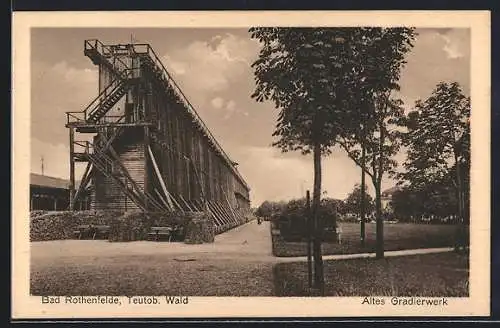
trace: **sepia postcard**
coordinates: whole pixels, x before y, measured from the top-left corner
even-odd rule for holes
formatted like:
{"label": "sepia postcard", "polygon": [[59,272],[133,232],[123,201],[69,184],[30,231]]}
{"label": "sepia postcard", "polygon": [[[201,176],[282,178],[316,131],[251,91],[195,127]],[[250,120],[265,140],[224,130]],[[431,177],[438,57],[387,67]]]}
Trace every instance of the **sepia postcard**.
{"label": "sepia postcard", "polygon": [[12,191],[12,319],[57,318],[197,318],[487,316],[490,311],[490,16],[486,11],[244,11],[166,12],[13,12]]}

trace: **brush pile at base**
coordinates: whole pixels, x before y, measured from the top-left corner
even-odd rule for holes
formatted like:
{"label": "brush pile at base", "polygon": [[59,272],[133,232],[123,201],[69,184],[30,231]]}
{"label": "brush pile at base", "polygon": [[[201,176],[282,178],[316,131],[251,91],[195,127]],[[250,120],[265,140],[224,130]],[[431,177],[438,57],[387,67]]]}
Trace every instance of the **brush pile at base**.
{"label": "brush pile at base", "polygon": [[76,211],[48,212],[42,213],[39,211],[33,211],[30,216],[30,241],[42,241],[53,240],[70,239],[74,238],[74,232],[77,227],[84,224],[103,225],[109,225],[109,224],[113,218],[121,216],[123,213],[111,211]]}
{"label": "brush pile at base", "polygon": [[186,229],[186,234],[184,242],[187,244],[192,244],[213,243],[215,236],[215,225],[212,219],[202,212],[198,213],[193,213],[188,221]]}
{"label": "brush pile at base", "polygon": [[33,211],[30,215],[30,241],[47,241],[52,240],[75,239],[75,230],[82,225],[109,226],[108,240],[112,242],[123,242],[147,239],[152,227],[174,227],[183,234],[176,236],[175,240],[183,240],[187,243],[197,244],[213,242],[215,233],[213,220],[202,212],[162,213],[145,213],[138,211],[124,213],[115,211],[71,211],[57,212]]}

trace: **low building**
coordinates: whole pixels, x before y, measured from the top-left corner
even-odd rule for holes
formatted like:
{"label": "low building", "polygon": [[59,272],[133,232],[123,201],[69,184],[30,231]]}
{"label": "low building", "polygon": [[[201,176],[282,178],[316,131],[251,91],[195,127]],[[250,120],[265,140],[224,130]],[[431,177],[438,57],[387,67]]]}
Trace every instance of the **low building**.
{"label": "low building", "polygon": [[[30,175],[30,211],[35,210],[58,211],[68,210],[69,204],[69,180],[32,173]],[[84,210],[89,208],[90,202],[89,194],[83,196],[75,208],[77,210]]]}

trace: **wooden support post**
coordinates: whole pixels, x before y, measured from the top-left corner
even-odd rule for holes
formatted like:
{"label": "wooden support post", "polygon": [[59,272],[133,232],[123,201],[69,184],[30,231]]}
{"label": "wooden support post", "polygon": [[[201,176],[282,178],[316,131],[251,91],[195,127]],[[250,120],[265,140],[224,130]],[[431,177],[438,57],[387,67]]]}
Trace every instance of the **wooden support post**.
{"label": "wooden support post", "polygon": [[[149,128],[148,126],[144,126],[144,194],[147,194],[149,189],[149,169],[148,162],[147,157],[148,159],[149,139]],[[149,209],[149,202],[147,197],[145,197],[144,200],[145,208],[147,212]]]}
{"label": "wooden support post", "polygon": [[196,209],[195,210],[195,211],[200,212],[200,211],[197,207],[195,203],[192,201],[190,203],[192,208]]}
{"label": "wooden support post", "polygon": [[71,211],[75,210],[74,209],[75,184],[75,170],[74,149],[74,130],[71,126],[69,129],[69,135],[70,157],[70,179],[69,184],[70,198],[70,202],[69,206]]}
{"label": "wooden support post", "polygon": [[185,204],[189,211],[193,211],[191,207],[188,203],[182,196],[183,195],[179,195],[179,197],[183,202]]}
{"label": "wooden support post", "polygon": [[216,206],[219,210],[221,214],[222,215],[224,216],[228,223],[229,224],[231,225],[235,223],[236,222],[234,218],[231,218],[231,217],[226,208],[220,204],[216,202],[214,202],[214,206]]}
{"label": "wooden support post", "polygon": [[184,211],[182,206],[179,203],[174,196],[175,195],[169,194],[170,197],[173,201],[179,210],[182,212]]}
{"label": "wooden support post", "polygon": [[166,197],[167,202],[170,209],[171,210],[173,210],[174,206],[170,197],[169,193],[167,189],[164,181],[161,175],[161,173],[156,162],[155,158],[150,146],[148,146],[149,155],[153,164],[154,169],[161,186]]}
{"label": "wooden support post", "polygon": [[79,197],[81,194],[85,189],[88,183],[89,183],[93,168],[93,164],[90,162],[88,162],[84,173],[78,189],[75,194],[73,199],[73,203],[75,203],[78,201]]}
{"label": "wooden support post", "polygon": [[229,224],[235,223],[236,222],[235,218],[231,218],[231,216],[225,208],[225,207],[220,204],[216,202],[214,202],[214,206],[216,206],[219,210],[222,215],[226,218]]}
{"label": "wooden support post", "polygon": [[227,223],[220,214],[220,213],[217,212],[215,207],[212,204],[212,207],[210,207],[210,202],[207,201],[206,204],[206,211],[207,211],[214,217],[215,221],[219,223],[219,225],[226,225]]}
{"label": "wooden support post", "polygon": [[221,188],[224,195],[227,203],[232,214],[235,220],[237,220],[237,217],[231,205],[228,197],[225,191]]}
{"label": "wooden support post", "polygon": [[158,197],[161,201],[165,207],[166,208],[170,210],[171,210],[170,206],[169,205],[157,189],[154,189],[154,190]]}

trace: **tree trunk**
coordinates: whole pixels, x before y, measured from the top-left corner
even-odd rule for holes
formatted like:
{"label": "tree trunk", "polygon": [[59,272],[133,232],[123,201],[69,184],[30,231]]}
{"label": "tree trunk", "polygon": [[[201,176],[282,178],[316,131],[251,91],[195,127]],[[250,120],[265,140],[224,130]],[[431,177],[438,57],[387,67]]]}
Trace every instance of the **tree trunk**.
{"label": "tree trunk", "polygon": [[460,248],[464,246],[464,212],[462,180],[460,168],[460,164],[458,159],[458,155],[455,154],[455,161],[457,185],[457,211],[458,215],[457,230],[456,245],[455,249],[460,251]]}
{"label": "tree trunk", "polygon": [[313,199],[313,204],[312,204],[314,228],[313,248],[314,268],[314,286],[319,290],[321,295],[324,295],[324,287],[323,264],[321,250],[321,228],[318,215],[320,203],[321,191],[321,178],[322,174],[321,169],[321,149],[319,144],[315,144],[313,152],[314,164],[314,176]]}
{"label": "tree trunk", "polygon": [[380,259],[384,257],[384,239],[383,232],[384,234],[382,213],[381,194],[381,181],[376,181],[374,184],[376,196],[376,258]]}
{"label": "tree trunk", "polygon": [[361,189],[360,212],[360,220],[361,218],[360,227],[360,236],[361,246],[364,247],[365,245],[365,170],[365,151],[364,136],[363,134],[362,146],[361,163],[362,164],[361,171]]}
{"label": "tree trunk", "polygon": [[381,184],[383,175],[384,165],[384,155],[383,146],[385,142],[385,138],[384,119],[386,115],[385,110],[387,105],[388,97],[384,99],[385,102],[383,112],[379,120],[379,125],[380,137],[378,153],[378,174],[373,174],[376,178],[375,181],[376,203],[377,218],[376,219],[376,257],[379,259],[384,258],[384,251],[383,220],[382,215],[381,192]]}
{"label": "tree trunk", "polygon": [[312,243],[312,223],[311,225],[312,220],[311,211],[310,192],[311,191],[307,190],[306,195],[306,199],[307,221],[307,252],[308,274],[308,287],[311,288],[313,287],[313,282],[312,275],[313,271],[312,264],[312,253],[311,249]]}

